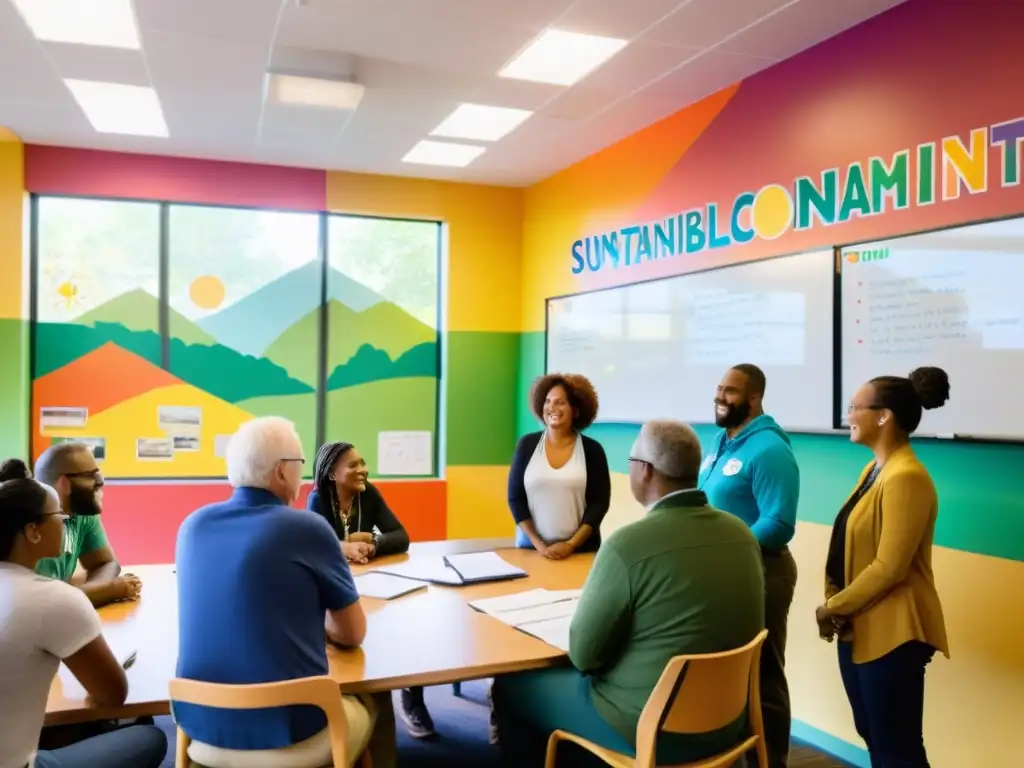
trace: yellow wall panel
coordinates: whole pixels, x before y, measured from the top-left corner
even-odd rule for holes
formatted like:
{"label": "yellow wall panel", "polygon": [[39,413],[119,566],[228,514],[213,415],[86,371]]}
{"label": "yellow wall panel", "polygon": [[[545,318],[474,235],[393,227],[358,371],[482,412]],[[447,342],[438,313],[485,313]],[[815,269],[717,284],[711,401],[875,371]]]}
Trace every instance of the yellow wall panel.
{"label": "yellow wall panel", "polygon": [[515,525],[506,503],[506,493],[508,473],[508,466],[454,466],[447,468],[446,478],[448,494],[447,505],[447,538],[452,539],[510,537],[515,534]]}

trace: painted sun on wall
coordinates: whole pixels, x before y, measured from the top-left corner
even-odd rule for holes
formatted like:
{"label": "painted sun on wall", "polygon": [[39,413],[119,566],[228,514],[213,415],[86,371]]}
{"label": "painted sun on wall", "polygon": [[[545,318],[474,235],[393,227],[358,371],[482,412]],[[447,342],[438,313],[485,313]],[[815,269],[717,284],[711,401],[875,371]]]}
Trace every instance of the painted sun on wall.
{"label": "painted sun on wall", "polygon": [[[406,474],[379,461],[378,448],[393,433],[414,434],[436,446],[438,370],[438,224],[329,216],[327,264],[320,258],[320,215],[64,198],[37,199],[32,431],[34,457],[55,441],[82,439],[92,446],[107,477],[216,477],[225,475],[224,450],[238,425],[256,416],[281,415],[295,422],[303,439],[309,476],[320,422],[326,439],[356,443],[376,474]],[[160,241],[167,236],[167,267],[161,268]],[[421,465],[415,474],[435,474],[437,467]],[[321,382],[321,351],[326,362]]]}

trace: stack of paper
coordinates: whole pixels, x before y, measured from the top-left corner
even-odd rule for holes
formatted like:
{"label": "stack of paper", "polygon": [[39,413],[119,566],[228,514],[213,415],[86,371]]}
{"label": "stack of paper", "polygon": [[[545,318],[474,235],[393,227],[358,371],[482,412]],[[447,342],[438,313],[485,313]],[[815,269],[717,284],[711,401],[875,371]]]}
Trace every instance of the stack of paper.
{"label": "stack of paper", "polygon": [[472,607],[564,651],[568,651],[570,623],[577,607],[581,590],[557,590],[536,589],[505,596],[469,602]]}

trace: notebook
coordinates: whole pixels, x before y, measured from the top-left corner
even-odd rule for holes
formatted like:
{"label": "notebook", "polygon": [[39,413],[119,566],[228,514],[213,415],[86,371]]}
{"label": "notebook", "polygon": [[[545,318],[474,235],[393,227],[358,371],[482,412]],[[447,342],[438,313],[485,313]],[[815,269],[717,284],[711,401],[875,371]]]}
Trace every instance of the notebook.
{"label": "notebook", "polygon": [[359,596],[387,600],[393,599],[427,587],[428,583],[379,572],[372,571],[356,577],[354,580]]}
{"label": "notebook", "polygon": [[418,557],[392,565],[388,565],[377,568],[372,572],[425,582],[451,586],[461,586],[463,582],[458,573],[447,565],[443,557]]}
{"label": "notebook", "polygon": [[498,581],[527,577],[526,571],[509,563],[494,552],[479,552],[455,555],[448,555],[444,557],[444,562],[458,574],[464,584],[478,583],[488,581]]}

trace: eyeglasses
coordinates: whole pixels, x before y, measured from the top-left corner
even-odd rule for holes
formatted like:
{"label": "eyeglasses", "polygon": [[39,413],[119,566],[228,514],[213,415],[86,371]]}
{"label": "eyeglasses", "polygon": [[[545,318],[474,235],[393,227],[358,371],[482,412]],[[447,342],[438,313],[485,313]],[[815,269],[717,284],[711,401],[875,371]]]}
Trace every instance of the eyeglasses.
{"label": "eyeglasses", "polygon": [[654,466],[649,461],[636,457],[631,456],[626,460],[629,462],[634,462]]}
{"label": "eyeglasses", "polygon": [[859,405],[854,403],[850,403],[847,408],[847,414],[851,414],[858,411],[865,410],[880,410],[884,409],[884,406],[874,404],[866,405]]}
{"label": "eyeglasses", "polygon": [[297,462],[303,465],[305,464],[305,458],[283,458],[279,461],[286,462]]}

